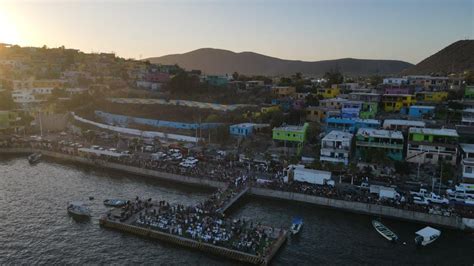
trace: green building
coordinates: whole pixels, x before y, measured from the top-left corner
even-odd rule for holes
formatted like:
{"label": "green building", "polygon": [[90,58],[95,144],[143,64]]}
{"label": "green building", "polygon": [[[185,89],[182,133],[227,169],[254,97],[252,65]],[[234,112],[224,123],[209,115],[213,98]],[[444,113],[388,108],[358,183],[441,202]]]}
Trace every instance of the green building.
{"label": "green building", "polygon": [[377,102],[364,102],[362,105],[359,115],[359,118],[364,119],[374,119],[376,116],[378,111],[378,107],[379,103]]}
{"label": "green building", "polygon": [[367,128],[362,128],[357,131],[356,138],[356,158],[363,161],[370,162],[376,162],[379,158],[375,157],[385,154],[389,159],[399,161],[403,160],[403,156],[404,140],[403,134],[399,131],[386,130],[382,130]]}
{"label": "green building", "polygon": [[307,132],[309,125],[310,124],[306,123],[302,126],[286,126],[274,128],[272,132],[273,132],[273,140],[286,143],[285,144],[285,145],[289,145],[296,144],[297,148],[297,153],[299,154],[307,137]]}
{"label": "green building", "polygon": [[474,100],[474,85],[468,85],[470,86],[466,86],[464,98],[466,99],[470,99]]}

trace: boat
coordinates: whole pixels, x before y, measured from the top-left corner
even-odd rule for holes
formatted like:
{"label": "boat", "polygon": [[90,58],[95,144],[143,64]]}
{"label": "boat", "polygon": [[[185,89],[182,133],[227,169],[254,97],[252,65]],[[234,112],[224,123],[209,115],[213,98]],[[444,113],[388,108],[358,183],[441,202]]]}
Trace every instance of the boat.
{"label": "boat", "polygon": [[69,202],[68,205],[67,210],[70,215],[74,217],[72,218],[84,218],[86,219],[90,217],[90,210],[81,202]]}
{"label": "boat", "polygon": [[380,234],[385,238],[390,241],[394,242],[398,240],[398,236],[392,231],[387,227],[380,222],[376,220],[372,220],[372,224],[373,226],[379,234]]}
{"label": "boat", "polygon": [[104,205],[111,207],[121,207],[127,204],[127,202],[126,200],[114,199],[107,199],[103,201]]}
{"label": "boat", "polygon": [[303,227],[303,222],[302,218],[293,218],[291,229],[292,234],[295,235],[299,233],[301,229],[302,225]]}
{"label": "boat", "polygon": [[30,164],[35,164],[39,162],[40,162],[41,158],[42,158],[42,154],[38,152],[36,153],[34,153],[28,156],[28,160]]}
{"label": "boat", "polygon": [[441,233],[442,232],[434,228],[428,226],[416,232],[415,243],[419,246],[426,246],[432,243],[440,237]]}

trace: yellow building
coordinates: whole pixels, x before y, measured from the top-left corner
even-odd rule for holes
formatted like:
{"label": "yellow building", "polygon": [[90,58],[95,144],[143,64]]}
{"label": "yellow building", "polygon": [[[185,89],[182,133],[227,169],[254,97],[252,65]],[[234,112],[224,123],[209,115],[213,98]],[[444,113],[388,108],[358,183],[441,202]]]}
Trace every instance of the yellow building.
{"label": "yellow building", "polygon": [[432,92],[420,92],[416,93],[416,100],[419,101],[423,102],[440,103],[447,100],[448,96],[448,92],[444,91],[434,91]]}
{"label": "yellow building", "polygon": [[331,87],[333,88],[318,88],[316,93],[318,96],[322,96],[325,99],[333,98],[337,97],[340,93],[340,89],[336,87]]}
{"label": "yellow building", "polygon": [[415,97],[413,95],[405,94],[384,94],[382,97],[382,106],[385,112],[398,112],[403,108],[407,108],[416,103]]}
{"label": "yellow building", "polygon": [[280,110],[280,106],[278,105],[270,105],[272,106],[267,106],[261,107],[261,113],[266,113],[278,111]]}

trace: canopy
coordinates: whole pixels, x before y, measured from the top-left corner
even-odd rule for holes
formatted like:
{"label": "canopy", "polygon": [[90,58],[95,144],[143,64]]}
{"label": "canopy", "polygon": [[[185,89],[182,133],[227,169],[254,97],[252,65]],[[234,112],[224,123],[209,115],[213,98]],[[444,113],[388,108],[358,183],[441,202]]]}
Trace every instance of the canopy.
{"label": "canopy", "polygon": [[428,226],[416,232],[416,234],[421,236],[425,238],[429,238],[434,235],[440,235],[441,232],[438,230]]}

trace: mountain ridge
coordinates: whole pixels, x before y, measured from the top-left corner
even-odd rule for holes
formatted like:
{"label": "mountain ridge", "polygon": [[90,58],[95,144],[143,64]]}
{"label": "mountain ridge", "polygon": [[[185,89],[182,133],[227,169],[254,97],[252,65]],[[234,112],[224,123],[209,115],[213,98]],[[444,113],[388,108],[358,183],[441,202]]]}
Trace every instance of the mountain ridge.
{"label": "mountain ridge", "polygon": [[309,61],[282,59],[249,51],[237,52],[215,48],[202,48],[181,54],[172,54],[159,57],[153,57],[146,59],[152,63],[171,64],[177,64],[188,70],[199,69],[208,74],[229,74],[236,72],[246,75],[265,75],[269,76],[288,75],[298,72],[309,75],[323,76],[325,72],[335,68],[339,69],[344,73],[350,75],[362,75],[360,76],[379,74],[383,75],[392,74],[397,74],[403,70],[413,66],[413,65],[407,62],[396,60],[363,59],[345,58],[331,60]]}

